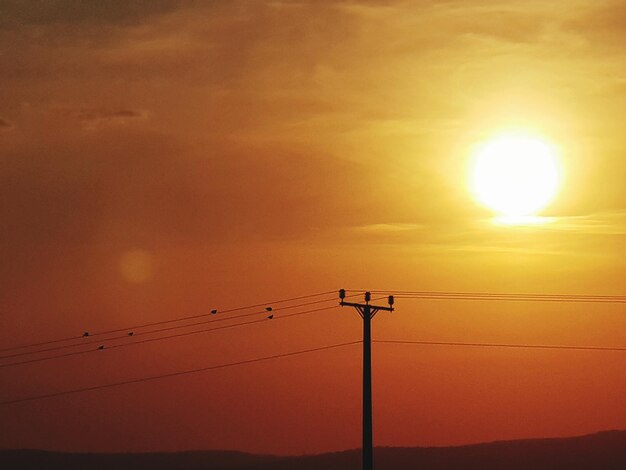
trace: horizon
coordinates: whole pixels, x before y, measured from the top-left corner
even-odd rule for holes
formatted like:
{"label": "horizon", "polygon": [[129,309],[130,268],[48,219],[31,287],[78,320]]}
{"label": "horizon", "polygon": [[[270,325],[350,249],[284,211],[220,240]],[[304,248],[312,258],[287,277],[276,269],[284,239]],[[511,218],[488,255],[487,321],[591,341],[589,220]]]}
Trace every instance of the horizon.
{"label": "horizon", "polygon": [[[118,455],[172,453],[201,453],[205,452],[228,453],[235,453],[266,457],[301,457],[350,452],[361,452],[361,446],[352,448],[333,450],[328,450],[321,452],[309,454],[281,454],[253,453],[235,449],[193,449],[145,451],[135,451],[129,452],[123,451],[101,452],[95,452],[87,450],[73,451],[54,450],[39,448],[0,448],[0,452],[7,451],[24,451],[45,452],[65,454],[103,454]],[[448,449],[479,446],[487,446],[495,444],[502,444],[529,441],[541,441],[564,440],[583,438],[587,438],[595,436],[618,433],[622,433],[626,434],[626,429],[609,429],[583,434],[568,436],[549,436],[520,438],[505,440],[485,441],[453,445],[415,446],[385,446],[375,445],[373,449]]]}

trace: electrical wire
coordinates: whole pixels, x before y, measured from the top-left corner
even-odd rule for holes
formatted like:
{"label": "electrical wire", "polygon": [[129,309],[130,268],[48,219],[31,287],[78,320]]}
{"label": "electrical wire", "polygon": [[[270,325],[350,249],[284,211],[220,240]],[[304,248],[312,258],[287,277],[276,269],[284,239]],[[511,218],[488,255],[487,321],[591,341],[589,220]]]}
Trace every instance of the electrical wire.
{"label": "electrical wire", "polygon": [[[369,291],[375,294],[391,294],[400,299],[449,300],[464,300],[519,301],[556,302],[611,303],[626,303],[626,296],[618,295],[548,294],[524,293],[463,292],[427,291],[377,290]],[[106,330],[94,333],[90,333],[85,337],[96,337],[182,321],[206,317],[213,314],[211,312],[186,316]],[[337,292],[333,290],[283,299],[218,311],[222,314],[259,307],[316,297]],[[35,347],[61,343],[74,340],[82,340],[86,335],[80,335],[4,348],[0,348],[0,353]],[[74,347],[82,346],[89,343],[82,342],[71,345],[63,346],[56,348],[49,348],[1,356],[1,359]],[[354,289],[347,289],[346,292],[364,292],[364,290]],[[360,294],[356,293],[346,297],[353,297]],[[296,306],[283,307],[286,308],[295,308]],[[121,339],[121,337],[108,339]],[[179,327],[184,328],[186,324]]]}
{"label": "electrical wire", "polygon": [[[4,368],[35,363],[54,359],[63,358],[105,351],[112,349],[143,344],[158,341],[188,336],[197,334],[210,332],[245,326],[260,323],[279,320],[308,314],[321,311],[339,308],[339,305],[331,306],[283,315],[275,317],[271,320],[265,318],[256,320],[217,327],[198,330],[170,335],[107,346],[102,345],[98,348],[79,351],[75,351],[66,353],[4,364],[0,364],[0,369]],[[127,338],[125,335],[123,338]]]}
{"label": "electrical wire", "polygon": [[[487,296],[491,295],[500,296],[549,297],[572,297],[595,298],[626,298],[624,295],[605,295],[583,294],[575,294],[531,293],[517,293],[495,292],[483,292],[453,291],[418,291],[396,290],[371,290],[371,293],[409,294],[446,295],[458,295],[462,296],[469,295],[483,295]],[[351,289],[346,292],[363,292],[363,291]]]}
{"label": "electrical wire", "polygon": [[[371,290],[372,294],[388,293],[393,295],[397,298],[415,299],[452,300],[484,300],[507,301],[528,301],[551,302],[580,302],[603,303],[626,303],[626,296],[618,295],[592,295],[570,294],[548,294],[526,293],[505,293],[483,292],[455,292],[433,291],[397,291],[391,290],[387,291]],[[356,291],[354,290],[347,290],[350,292]]]}
{"label": "electrical wire", "polygon": [[[87,340],[76,343],[61,345],[30,351],[16,353],[0,356],[0,360],[60,350],[86,346],[94,344],[102,344],[103,341],[111,341],[121,339],[125,339],[129,337],[128,329],[125,334],[96,340]],[[266,309],[258,311],[234,316],[219,318],[214,318],[198,322],[161,328],[159,329],[141,332],[132,332],[132,337],[140,336],[175,330],[217,322],[227,321],[262,314],[266,314],[270,313]],[[334,301],[336,299],[325,299],[282,307],[272,309],[272,312],[281,311],[311,305]]]}
{"label": "electrical wire", "polygon": [[424,296],[395,296],[396,299],[432,300],[447,300],[470,301],[498,301],[521,302],[545,302],[568,303],[583,303],[606,304],[626,304],[626,299],[622,300],[602,300],[580,299],[552,299],[530,298],[525,298],[521,297],[517,298],[502,297],[504,298],[490,297],[484,297],[476,296],[472,297],[468,296],[464,297]]}
{"label": "electrical wire", "polygon": [[[205,317],[213,314],[209,312],[205,313],[146,323],[132,325],[125,327],[106,330],[94,333],[90,333],[87,337],[98,336],[129,331],[148,327]],[[228,309],[219,311],[219,314],[222,314],[254,308],[267,306],[326,295],[337,292],[336,290],[322,292],[267,302]],[[38,346],[42,346],[74,340],[81,339],[86,336],[81,335],[79,336],[72,336],[45,341],[32,343],[9,347],[1,348],[0,352],[5,352]]]}
{"label": "electrical wire", "polygon": [[334,344],[330,345],[278,354],[234,362],[170,373],[150,376],[118,382],[51,393],[28,397],[4,401],[0,402],[0,405],[7,405],[36,400],[51,398],[66,395],[98,390],[125,385],[157,380],[165,378],[176,377],[190,374],[243,365],[304,354],[343,347],[361,343],[361,340]]}
{"label": "electrical wire", "polygon": [[372,340],[373,343],[403,344],[422,345],[447,346],[477,347],[494,348],[506,348],[529,349],[545,349],[568,350],[593,351],[618,351],[622,352],[626,351],[626,347],[612,347],[590,346],[562,345],[530,344],[500,343],[487,343],[465,342],[426,341],[396,340]]}

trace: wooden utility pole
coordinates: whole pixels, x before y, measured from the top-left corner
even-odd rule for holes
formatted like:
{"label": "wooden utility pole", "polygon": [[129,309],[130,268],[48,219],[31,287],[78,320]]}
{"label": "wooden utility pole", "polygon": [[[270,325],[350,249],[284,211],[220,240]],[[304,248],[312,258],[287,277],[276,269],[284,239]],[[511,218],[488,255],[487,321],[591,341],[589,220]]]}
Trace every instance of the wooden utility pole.
{"label": "wooden utility pole", "polygon": [[340,305],[353,307],[356,309],[363,320],[363,381],[362,424],[362,470],[373,470],[373,434],[372,411],[372,381],[371,358],[371,321],[377,312],[381,310],[393,312],[394,296],[388,296],[388,307],[370,305],[371,296],[370,292],[365,292],[365,304],[346,302],[344,300],[346,296],[344,288],[339,291]]}

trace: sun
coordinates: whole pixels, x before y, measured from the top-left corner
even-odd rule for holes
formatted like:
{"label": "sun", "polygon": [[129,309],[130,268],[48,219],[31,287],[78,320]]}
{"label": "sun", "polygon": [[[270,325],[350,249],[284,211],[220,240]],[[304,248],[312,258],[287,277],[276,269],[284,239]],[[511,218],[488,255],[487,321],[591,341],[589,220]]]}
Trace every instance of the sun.
{"label": "sun", "polygon": [[477,147],[473,157],[470,178],[470,188],[477,201],[505,218],[517,218],[535,216],[553,200],[561,184],[562,174],[555,146],[540,138],[520,135],[508,134],[492,138]]}

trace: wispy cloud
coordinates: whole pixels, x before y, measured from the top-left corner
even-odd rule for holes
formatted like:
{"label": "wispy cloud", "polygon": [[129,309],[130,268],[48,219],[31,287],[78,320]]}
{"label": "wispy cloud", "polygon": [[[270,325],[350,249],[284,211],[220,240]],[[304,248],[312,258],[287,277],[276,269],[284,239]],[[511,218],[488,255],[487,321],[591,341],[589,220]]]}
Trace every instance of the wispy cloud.
{"label": "wispy cloud", "polygon": [[626,235],[626,211],[622,210],[605,212],[586,215],[554,218],[552,222],[542,227],[547,230],[553,230],[586,234],[603,235]]}
{"label": "wispy cloud", "polygon": [[6,131],[11,129],[15,126],[8,121],[2,118],[0,118],[0,131]]}
{"label": "wispy cloud", "polygon": [[0,5],[0,28],[24,27],[26,25],[92,24],[133,24],[157,14],[161,14],[191,3],[189,0],[111,0],[104,2],[92,2],[69,0],[3,0]]}
{"label": "wispy cloud", "polygon": [[397,223],[378,223],[355,227],[356,231],[375,234],[381,234],[419,230],[424,228],[424,226],[419,224]]}
{"label": "wispy cloud", "polygon": [[53,107],[52,111],[60,115],[74,119],[80,122],[85,130],[93,130],[104,127],[125,125],[132,121],[144,119],[148,116],[147,112],[126,108],[86,108],[64,107]]}

